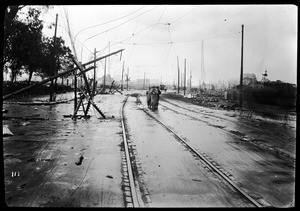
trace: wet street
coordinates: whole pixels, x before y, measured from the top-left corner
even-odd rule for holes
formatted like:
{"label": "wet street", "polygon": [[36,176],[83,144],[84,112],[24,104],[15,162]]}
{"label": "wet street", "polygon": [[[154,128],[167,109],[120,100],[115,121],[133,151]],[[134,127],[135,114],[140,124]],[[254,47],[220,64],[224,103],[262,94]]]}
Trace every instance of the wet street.
{"label": "wet street", "polygon": [[[5,199],[7,206],[45,207],[130,207],[134,205],[127,178],[127,167],[124,163],[124,144],[121,119],[122,105],[126,101],[123,112],[127,139],[138,203],[139,207],[256,207],[213,169],[210,164],[224,175],[242,191],[262,206],[285,207],[295,206],[295,184],[296,120],[283,121],[260,118],[248,118],[235,111],[216,110],[186,103],[186,102],[165,98],[162,93],[157,111],[152,111],[147,108],[145,91],[131,91],[123,94],[97,95],[94,101],[105,115],[105,119],[91,107],[90,112],[91,118],[74,120],[64,116],[72,114],[74,107],[72,93],[61,96],[71,101],[54,105],[31,105],[3,102],[3,108],[9,111],[3,114],[4,119],[2,123],[7,126],[14,136],[3,136]],[[183,140],[200,154],[201,158],[179,139]]]}

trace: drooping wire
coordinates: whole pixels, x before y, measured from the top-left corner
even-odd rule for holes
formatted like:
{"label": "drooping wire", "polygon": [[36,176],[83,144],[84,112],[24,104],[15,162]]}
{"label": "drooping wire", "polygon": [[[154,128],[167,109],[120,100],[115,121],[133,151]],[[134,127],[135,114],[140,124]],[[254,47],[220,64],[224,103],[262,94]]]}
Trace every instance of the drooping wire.
{"label": "drooping wire", "polygon": [[[134,36],[137,34],[135,33],[136,31],[139,19],[138,19],[136,24],[134,32],[131,37],[128,38],[129,40]],[[133,46],[129,57],[128,60],[128,64],[130,61],[131,57],[133,53],[134,47],[136,46]]]}
{"label": "drooping wire", "polygon": [[238,32],[234,32],[226,34],[220,35],[221,36],[205,37],[201,38],[201,36],[199,39],[195,40],[177,41],[167,42],[147,43],[124,43],[124,42],[121,44],[132,45],[162,45],[177,44],[186,43],[201,42],[203,40],[207,40],[216,39],[224,37],[231,35],[235,35],[239,33],[240,33],[240,31]]}
{"label": "drooping wire", "polygon": [[192,12],[196,9],[200,7],[199,5],[198,7],[196,7],[191,10],[183,15],[172,22],[171,23],[173,24],[181,19]]}
{"label": "drooping wire", "polygon": [[168,30],[169,34],[168,32],[169,36],[169,44],[170,44],[168,49],[166,57],[161,68],[163,69],[168,58],[170,51],[172,47],[172,43],[173,43],[171,39],[170,29],[170,25],[168,23]]}
{"label": "drooping wire", "polygon": [[216,23],[210,25],[201,29],[201,30],[195,33],[198,33],[196,34],[201,33],[205,31],[209,31],[207,30],[216,26],[224,23],[225,21],[227,24],[228,20],[234,19],[232,18],[241,14],[245,11],[249,9],[250,7],[250,6],[248,7],[237,13],[232,15],[232,16],[226,18],[216,22]]}
{"label": "drooping wire", "polygon": [[95,37],[101,34],[106,33],[109,31],[110,31],[130,21],[150,11],[157,8],[158,7],[153,7],[155,8],[152,8],[132,18],[130,18],[130,19],[123,22],[122,23],[115,26],[109,29],[96,34],[90,37],[85,40],[86,41]]}
{"label": "drooping wire", "polygon": [[[62,21],[64,25],[63,25],[59,23],[58,22],[58,26],[62,28],[67,34],[69,33],[66,25],[68,25],[64,22],[66,22],[63,17],[63,15],[61,11],[62,10],[58,10],[60,11],[60,16],[61,14],[60,18]],[[88,49],[85,45],[78,40],[75,40],[78,42],[88,51],[91,53],[92,53],[92,51]],[[50,18],[53,18],[53,20],[57,19],[50,13],[46,13],[48,14],[52,17]],[[44,23],[48,23],[53,24],[53,22],[48,22],[44,21]]]}
{"label": "drooping wire", "polygon": [[167,7],[166,5],[165,7],[157,22],[155,23],[157,24],[153,24],[153,26],[151,30],[141,39],[137,42],[141,42],[144,38],[145,40],[145,36],[146,37],[151,33],[149,32],[153,32],[152,31],[160,21]]}
{"label": "drooping wire", "polygon": [[114,21],[119,20],[126,17],[131,15],[139,11],[144,8],[145,8],[145,6],[137,10],[126,15],[112,20],[99,24],[98,24],[85,28],[81,30],[75,35],[74,40],[76,40],[77,35],[81,32],[88,29],[96,27],[101,25],[105,25],[106,24]]}

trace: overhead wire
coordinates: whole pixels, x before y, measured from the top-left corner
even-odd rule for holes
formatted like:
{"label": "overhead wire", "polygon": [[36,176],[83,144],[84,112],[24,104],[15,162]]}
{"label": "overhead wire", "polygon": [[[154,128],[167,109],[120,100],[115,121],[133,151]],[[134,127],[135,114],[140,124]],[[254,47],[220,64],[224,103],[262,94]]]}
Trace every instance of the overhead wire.
{"label": "overhead wire", "polygon": [[159,7],[159,6],[152,8],[132,18],[130,18],[130,19],[123,22],[122,23],[115,26],[109,29],[105,30],[90,37],[85,40],[86,41],[97,36],[106,32],[107,34],[107,32],[112,30],[132,20],[150,11]]}
{"label": "overhead wire", "polygon": [[[58,21],[58,26],[62,28],[68,35],[69,33],[67,27],[66,29],[67,25],[66,27],[67,24],[65,23],[66,21],[63,17],[63,15],[59,7],[60,16],[61,14],[60,19],[61,19],[63,23],[61,25]],[[79,42],[85,49],[91,53],[92,53],[92,51],[88,49],[85,45],[78,40],[76,41]],[[49,14],[54,21],[55,21],[56,17],[55,17],[50,13],[46,13]],[[48,22],[44,21],[44,23],[48,23],[53,24],[53,22]]]}
{"label": "overhead wire", "polygon": [[[158,6],[153,8],[152,8],[132,18],[124,22],[123,22],[120,24],[109,29],[96,34],[86,39],[83,43],[84,43],[88,40],[97,36],[104,33],[104,32],[108,33],[107,32],[116,28],[136,18],[152,10],[158,8],[156,7],[160,7]],[[82,50],[81,51],[82,53]]]}
{"label": "overhead wire", "polygon": [[242,13],[250,8],[250,6],[246,8],[239,12],[228,17],[216,22],[216,23],[210,25],[201,29],[200,31],[196,32],[197,34],[207,30],[208,29],[212,28],[225,22],[226,22],[227,24],[228,20],[232,20],[233,18],[234,17],[239,15],[242,14]]}
{"label": "overhead wire", "polygon": [[[60,19],[62,19],[62,21],[65,26],[61,25],[63,24],[58,23],[58,26],[62,28],[63,29],[68,33],[68,29],[66,28],[67,26],[66,21],[63,17],[63,15],[61,11],[61,9],[59,6],[59,10],[61,17],[60,15]],[[83,43],[78,40],[75,41],[79,42],[82,46],[83,45],[84,48],[90,52],[93,52],[87,48]],[[56,18],[50,13],[46,13],[48,14],[55,20]],[[51,23],[53,22],[49,22],[47,23]]]}
{"label": "overhead wire", "polygon": [[74,40],[75,40],[78,34],[83,31],[88,29],[93,28],[98,26],[107,24],[108,23],[122,19],[135,13],[146,7],[145,5],[144,7],[143,7],[139,9],[124,16],[111,20],[108,21],[103,23],[98,24],[85,28],[81,30],[75,35]]}
{"label": "overhead wire", "polygon": [[[153,43],[139,43],[133,42],[135,43],[123,42],[129,40],[133,37],[142,32],[148,28],[152,27],[152,28],[145,37],[143,37],[140,41],[144,39],[155,27],[158,23],[148,26],[136,33],[133,33],[130,37],[118,42],[114,42],[112,41],[110,42],[115,43],[110,46],[120,43],[120,44],[131,45],[134,47],[137,45],[166,45],[166,44],[170,45],[166,56],[167,58],[173,45],[172,44],[190,43],[197,42],[204,40],[207,40],[216,39],[228,36],[237,34],[236,32],[234,33],[224,34],[219,36],[207,37],[197,40],[174,41],[172,42],[170,29],[170,25],[178,21],[192,12],[199,7],[195,7],[197,8],[194,8],[190,11],[168,24],[169,42]],[[153,8],[149,10],[122,23],[116,26],[97,34],[90,37],[87,40],[97,36],[101,34],[102,33],[107,32],[122,25],[139,16],[156,8]],[[231,18],[238,15],[244,11],[249,8],[247,8],[242,11],[230,17]],[[165,6],[165,8],[159,19],[160,20],[166,8]],[[218,23],[211,26],[205,28],[210,28],[220,23]],[[165,61],[163,65],[165,64],[166,60],[165,58]],[[176,51],[175,47],[173,49]],[[229,19],[228,17],[227,20]],[[133,53],[133,48],[132,51]]]}
{"label": "overhead wire", "polygon": [[145,40],[145,37],[149,35],[155,27],[158,23],[159,24],[160,21],[167,7],[166,5],[165,7],[157,22],[155,22],[157,23],[152,25],[149,27],[153,26],[151,30],[141,39],[138,41],[141,42],[144,38]]}
{"label": "overhead wire", "polygon": [[[129,40],[134,36],[135,36],[135,32],[136,32],[137,26],[139,20],[138,18],[134,31],[134,33],[131,35],[134,35],[130,37]],[[132,54],[133,54],[133,51],[135,46],[133,46],[131,52],[130,57],[129,55],[128,64],[130,62]]]}
{"label": "overhead wire", "polygon": [[194,8],[185,14],[178,18],[172,22],[171,23],[173,24],[181,19],[192,12],[196,9],[200,7],[200,4],[199,6]]}
{"label": "overhead wire", "polygon": [[168,25],[169,39],[169,44],[170,44],[168,49],[166,57],[163,62],[163,65],[160,67],[163,69],[166,62],[168,58],[170,51],[172,47],[172,42],[170,32],[170,25]]}
{"label": "overhead wire", "polygon": [[226,34],[225,34],[218,36],[208,37],[204,38],[200,38],[196,40],[177,41],[167,42],[148,43],[124,43],[124,42],[121,44],[132,45],[164,45],[177,44],[184,43],[199,42],[203,40],[217,39],[220,38],[225,37],[231,35],[235,35],[239,33],[240,33],[240,31],[238,32],[234,32]]}

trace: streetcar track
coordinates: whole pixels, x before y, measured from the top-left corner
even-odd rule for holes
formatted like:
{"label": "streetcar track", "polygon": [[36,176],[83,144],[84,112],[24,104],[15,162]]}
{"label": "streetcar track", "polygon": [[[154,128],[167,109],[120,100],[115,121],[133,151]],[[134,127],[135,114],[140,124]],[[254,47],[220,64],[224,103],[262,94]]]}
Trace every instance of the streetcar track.
{"label": "streetcar track", "polygon": [[[290,159],[293,163],[293,167],[295,164],[295,159],[292,155],[285,152],[279,149],[275,146],[267,144],[257,139],[247,137],[247,135],[233,130],[228,130],[225,128],[226,126],[217,125],[209,123],[209,122],[193,116],[183,113],[177,111],[164,105],[159,105],[174,112],[178,114],[184,115],[192,119],[200,121],[205,123],[209,126],[219,129],[226,133],[234,136],[238,138],[239,140],[246,141],[256,146],[267,150]],[[234,121],[227,119],[219,117],[199,111],[199,112],[186,108],[176,105],[165,100],[164,101],[170,104],[178,107],[182,109],[196,113],[201,113],[204,115],[213,116],[211,117],[222,119],[228,121],[234,122]],[[243,124],[249,128],[251,127],[249,125]]]}
{"label": "streetcar track", "polygon": [[[132,200],[132,206],[135,207],[140,207],[142,206],[140,202],[138,197],[137,192],[135,185],[133,173],[129,151],[129,149],[126,134],[127,136],[126,130],[125,132],[124,114],[124,108],[126,103],[129,96],[127,96],[124,100],[121,109],[121,121],[122,129],[125,154],[126,160],[128,177],[129,181],[130,190],[131,194],[130,196]],[[127,205],[128,208],[128,202],[126,205]]]}
{"label": "streetcar track", "polygon": [[[237,123],[229,118],[222,118],[222,117],[211,114],[206,111],[197,110],[197,111],[192,109],[186,108],[183,107],[169,101],[162,97],[161,100],[172,105],[185,110],[195,113],[199,114],[200,113],[204,115],[206,115],[214,118],[223,120],[228,121],[235,123]],[[255,132],[260,134],[264,134],[267,132],[258,128],[257,127]],[[246,127],[252,130],[253,128],[247,124],[242,122],[239,122],[239,124],[241,124]],[[284,138],[283,136],[282,138]]]}
{"label": "streetcar track", "polygon": [[[174,135],[178,140],[186,146],[188,150],[189,150],[198,157],[202,160],[215,172],[229,184],[238,192],[242,195],[250,202],[255,206],[258,207],[264,207],[252,197],[236,185],[233,181],[232,175],[222,168],[215,162],[204,153],[199,153],[198,150],[193,147],[185,140],[168,126],[161,121],[159,120],[151,114],[145,108],[141,108],[145,113],[156,121],[160,124],[168,131]],[[262,199],[260,199],[261,203],[265,205],[270,206],[267,202]]]}

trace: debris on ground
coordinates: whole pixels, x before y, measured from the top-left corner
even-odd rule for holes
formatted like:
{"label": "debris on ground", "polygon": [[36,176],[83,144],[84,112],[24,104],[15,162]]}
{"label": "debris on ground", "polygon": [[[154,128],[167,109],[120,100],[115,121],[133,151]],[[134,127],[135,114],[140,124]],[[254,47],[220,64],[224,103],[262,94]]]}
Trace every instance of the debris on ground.
{"label": "debris on ground", "polygon": [[75,163],[77,165],[81,165],[82,163],[83,158],[84,158],[82,154]]}
{"label": "debris on ground", "polygon": [[23,121],[22,126],[25,126],[29,124],[31,122],[24,122]]}
{"label": "debris on ground", "polygon": [[9,130],[8,125],[3,125],[3,137],[6,136],[13,136],[14,134]]}
{"label": "debris on ground", "polygon": [[112,177],[114,176],[108,175],[105,177],[112,179],[114,178]]}

